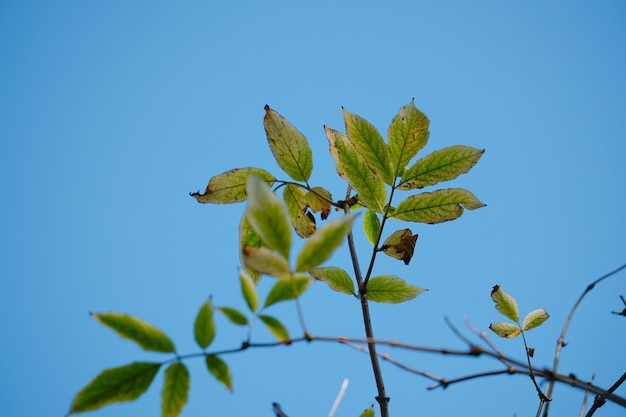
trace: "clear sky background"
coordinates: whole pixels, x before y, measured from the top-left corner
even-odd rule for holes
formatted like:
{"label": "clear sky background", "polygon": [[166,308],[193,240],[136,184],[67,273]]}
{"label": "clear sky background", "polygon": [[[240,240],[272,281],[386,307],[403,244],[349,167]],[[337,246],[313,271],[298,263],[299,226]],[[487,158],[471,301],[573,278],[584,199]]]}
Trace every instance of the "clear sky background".
{"label": "clear sky background", "polygon": [[[325,186],[337,197],[345,194],[345,184],[337,178],[322,125],[343,130],[341,106],[368,119],[384,133],[399,108],[412,100],[431,119],[431,139],[424,153],[459,143],[487,150],[477,167],[450,185],[468,188],[489,206],[442,225],[409,225],[420,237],[410,266],[383,256],[376,273],[394,273],[429,291],[408,304],[372,306],[375,335],[435,347],[465,348],[444,323],[445,315],[464,331],[464,315],[480,330],[501,319],[488,295],[496,283],[516,297],[523,312],[545,306],[552,318],[528,334],[538,368],[551,365],[558,336],[572,304],[591,281],[626,262],[626,187],[626,5],[621,1],[483,2],[354,1],[270,2],[167,2],[3,1],[0,6],[0,342],[2,414],[16,416],[64,416],[75,393],[103,369],[140,360],[160,360],[161,355],[147,353],[90,319],[89,311],[125,311],[161,327],[175,342],[180,354],[197,352],[191,328],[197,310],[210,294],[215,304],[244,308],[237,279],[237,227],[244,205],[210,206],[197,204],[187,193],[205,188],[210,177],[233,167],[260,166],[283,178],[266,143],[262,120],[267,103],[307,135],[314,152],[313,184]],[[191,391],[183,416],[272,416],[271,402],[279,402],[290,417],[326,416],[345,377],[351,382],[336,416],[356,416],[373,402],[376,392],[368,357],[335,344],[314,343],[250,351],[224,357],[233,372],[235,393],[231,395],[214,381],[200,360],[190,361]],[[524,376],[489,377],[430,392],[425,389],[432,382],[382,363],[392,415],[491,416],[533,415],[538,401],[530,381]],[[609,313],[623,308],[618,295],[626,293],[626,272],[597,285],[580,306],[569,332],[560,370],[594,382],[607,388],[625,371],[625,318]],[[362,336],[357,300],[331,291],[322,283],[313,286],[302,301],[311,334]],[[453,359],[384,349],[410,366],[449,378],[500,368],[497,362],[472,358]],[[145,396],[133,403],[110,406],[90,414],[98,417],[160,414],[161,373]],[[584,393],[567,386],[556,386],[553,415],[577,415]],[[247,334],[218,316],[215,349],[239,346]],[[295,337],[300,334],[293,304],[283,304],[267,311],[283,320]],[[496,345],[508,354],[523,359],[521,340],[498,340]],[[609,404],[596,415],[623,416],[623,408]],[[347,268],[345,246],[328,263]],[[273,336],[259,326],[252,340],[271,341]],[[362,261],[371,249],[361,244]],[[270,279],[259,288],[266,293]]]}

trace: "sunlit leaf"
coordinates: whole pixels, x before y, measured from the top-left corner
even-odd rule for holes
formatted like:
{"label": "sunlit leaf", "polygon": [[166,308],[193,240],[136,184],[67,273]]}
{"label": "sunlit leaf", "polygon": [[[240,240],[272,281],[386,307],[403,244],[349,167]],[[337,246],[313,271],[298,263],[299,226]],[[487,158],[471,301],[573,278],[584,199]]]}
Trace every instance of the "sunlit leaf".
{"label": "sunlit leaf", "polygon": [[354,283],[346,271],[338,267],[320,267],[311,269],[309,272],[314,278],[327,283],[330,288],[338,292],[353,295],[355,295]]}
{"label": "sunlit leaf", "polygon": [[423,188],[440,182],[452,180],[460,175],[468,172],[478,161],[483,154],[484,150],[459,145],[449,147],[435,151],[421,159],[404,172],[398,188],[403,189]]}
{"label": "sunlit leaf", "polygon": [[285,188],[283,192],[283,198],[286,204],[291,221],[298,236],[305,238],[308,237],[314,233],[316,229],[315,219],[307,209],[308,205],[308,200],[304,190],[297,186],[289,183]]}
{"label": "sunlit leaf", "polygon": [[374,247],[377,243],[377,239],[380,229],[380,220],[377,214],[373,211],[368,209],[365,213],[363,225],[365,234],[368,240]]}
{"label": "sunlit leaf", "polygon": [[400,202],[397,207],[393,216],[395,219],[432,224],[453,220],[461,216],[465,208],[472,210],[486,206],[470,192],[466,190],[458,188],[452,188],[430,192],[426,192],[411,196]]}
{"label": "sunlit leaf", "polygon": [[370,301],[388,303],[401,303],[412,299],[416,297],[426,290],[406,283],[402,278],[394,275],[385,275],[371,278],[368,283],[367,288],[367,297]]}
{"label": "sunlit leaf", "polygon": [[206,349],[213,341],[215,334],[215,324],[213,318],[213,312],[210,298],[207,301],[203,303],[196,317],[194,324],[194,332],[195,340],[202,349]]}
{"label": "sunlit leaf", "polygon": [[394,176],[391,171],[389,150],[382,137],[375,127],[365,119],[357,115],[348,112],[347,110],[343,109],[346,132],[348,138],[358,153],[363,156],[368,165],[383,178],[384,182],[390,185],[392,184]]}
{"label": "sunlit leaf", "polygon": [[306,193],[306,200],[309,206],[313,212],[321,212],[321,217],[324,221],[328,216],[330,214],[332,197],[331,193],[327,190],[321,187],[315,187]]}
{"label": "sunlit leaf", "polygon": [[258,306],[258,296],[256,286],[254,282],[248,273],[243,270],[239,271],[240,282],[242,294],[248,306],[252,313],[256,313]]}
{"label": "sunlit leaf", "polygon": [[536,309],[527,314],[523,320],[522,327],[524,331],[537,327],[544,323],[549,317],[549,315],[545,309],[541,308],[540,309]]}
{"label": "sunlit leaf", "polygon": [[521,332],[520,328],[516,324],[505,322],[494,323],[490,324],[489,328],[499,336],[505,338],[513,338],[519,335]]}
{"label": "sunlit leaf", "polygon": [[278,280],[274,285],[268,294],[263,308],[265,308],[282,301],[291,300],[301,295],[308,287],[312,283],[312,279],[305,275],[296,275],[289,279]]}
{"label": "sunlit leaf", "polygon": [[429,121],[425,114],[416,108],[413,100],[408,104],[401,108],[390,124],[388,131],[389,147],[391,158],[392,173],[397,176],[402,172],[409,162],[427,143],[429,136]]}
{"label": "sunlit leaf", "polygon": [[288,332],[284,325],[278,320],[272,316],[264,315],[258,315],[259,319],[266,325],[268,329],[279,341],[284,342],[289,341],[290,337]]}
{"label": "sunlit leaf", "polygon": [[189,194],[201,203],[211,203],[222,204],[242,202],[246,200],[246,189],[247,179],[249,175],[254,175],[270,185],[274,183],[276,179],[271,173],[259,168],[240,168],[230,170],[211,178],[204,194],[198,192]]}
{"label": "sunlit leaf", "polygon": [[254,247],[262,247],[262,242],[260,236],[255,232],[247,217],[247,211],[245,211],[241,219],[239,228],[240,256],[240,260],[246,271],[256,284],[260,278],[259,273],[245,266],[243,252],[243,248],[247,246]]}
{"label": "sunlit leaf", "polygon": [[236,309],[229,307],[216,307],[216,310],[220,311],[231,323],[238,325],[248,325],[248,319],[243,313]]}
{"label": "sunlit leaf", "polygon": [[247,216],[250,223],[255,231],[259,236],[264,245],[276,250],[286,259],[289,259],[292,236],[290,223],[286,207],[279,197],[261,180],[253,176],[249,176],[247,186],[248,199]]}
{"label": "sunlit leaf", "polygon": [[363,411],[359,417],[374,417],[375,415],[374,408],[372,407],[370,407]]}
{"label": "sunlit leaf", "polygon": [[409,228],[396,231],[386,239],[381,247],[385,254],[399,260],[403,260],[406,266],[408,265],[413,256],[418,234],[413,234]]}
{"label": "sunlit leaf", "polygon": [[268,141],[273,154],[279,166],[292,178],[297,181],[308,181],[311,174],[313,165],[311,149],[304,135],[300,132],[290,123],[279,114],[266,105],[265,110],[264,125]]}
{"label": "sunlit leaf", "polygon": [[506,317],[513,321],[517,323],[519,322],[519,312],[517,303],[515,299],[510,295],[503,290],[499,285],[495,285],[492,290],[491,295],[492,300],[496,303],[496,309],[502,314]]}
{"label": "sunlit leaf", "polygon": [[351,228],[356,215],[352,214],[339,217],[331,221],[318,230],[307,240],[298,257],[296,263],[296,272],[305,272],[325,262],[341,244]]}
{"label": "sunlit leaf", "polygon": [[102,313],[95,313],[91,315],[101,323],[109,327],[118,333],[121,337],[129,339],[135,342],[145,350],[161,352],[175,352],[175,346],[169,337],[156,327],[138,318],[122,313],[104,312]]}
{"label": "sunlit leaf", "polygon": [[330,149],[331,155],[334,159],[338,174],[348,182],[355,191],[359,192],[359,202],[371,209],[377,212],[382,213],[386,204],[386,198],[387,192],[383,178],[370,168],[363,157],[356,150],[345,135],[340,132],[325,126],[325,132],[330,144]]}
{"label": "sunlit leaf", "polygon": [[181,362],[176,362],[169,366],[165,372],[165,379],[162,394],[162,417],[175,417],[179,416],[183,408],[187,402],[190,383],[189,373],[186,366]]}
{"label": "sunlit leaf", "polygon": [[161,365],[160,363],[137,362],[132,363],[132,364],[120,367],[107,369],[103,371],[78,393],[73,400],[69,414],[95,410],[112,403],[119,402],[133,401],[143,394],[149,388]]}
{"label": "sunlit leaf", "polygon": [[243,247],[244,264],[249,268],[261,274],[265,274],[279,278],[287,278],[290,274],[290,270],[288,262],[281,254],[277,253],[272,250],[265,247],[253,248],[255,247]]}
{"label": "sunlit leaf", "polygon": [[217,380],[221,384],[226,387],[229,392],[233,391],[232,379],[229,367],[227,365],[221,358],[216,355],[206,355],[206,364],[209,371]]}

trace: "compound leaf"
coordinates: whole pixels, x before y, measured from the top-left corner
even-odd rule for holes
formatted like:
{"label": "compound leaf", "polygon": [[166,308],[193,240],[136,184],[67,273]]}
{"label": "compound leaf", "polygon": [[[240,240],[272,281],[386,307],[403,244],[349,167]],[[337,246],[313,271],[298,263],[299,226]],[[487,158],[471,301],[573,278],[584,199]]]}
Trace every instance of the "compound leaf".
{"label": "compound leaf", "polygon": [[230,170],[211,178],[203,195],[199,192],[189,194],[201,203],[205,203],[226,204],[246,201],[246,185],[248,176],[253,175],[257,177],[271,185],[276,181],[275,177],[264,169],[247,167]]}
{"label": "compound leaf", "polygon": [[194,322],[194,336],[197,343],[202,349],[206,349],[213,341],[215,334],[215,324],[213,318],[213,311],[210,298],[202,304]]}
{"label": "compound leaf", "polygon": [[365,119],[357,115],[351,113],[344,109],[343,110],[346,132],[348,138],[358,153],[363,156],[369,167],[381,176],[386,183],[390,185],[392,184],[394,176],[391,171],[389,150],[382,137],[375,127]]}
{"label": "compound leaf", "polygon": [[231,392],[233,391],[232,379],[229,367],[227,365],[221,358],[216,355],[212,354],[206,356],[206,364],[209,371],[217,380],[220,383],[225,386],[228,391]]}
{"label": "compound leaf", "polygon": [[351,187],[359,193],[359,201],[364,205],[377,212],[382,213],[386,203],[386,194],[387,192],[383,178],[370,168],[362,155],[360,155],[345,135],[324,125],[325,132],[330,144],[330,149],[331,155],[334,159],[338,174],[349,183]]}
{"label": "compound leaf", "polygon": [[104,312],[102,313],[95,313],[91,315],[101,323],[111,328],[122,337],[132,340],[145,350],[161,352],[175,352],[175,346],[169,337],[156,327],[138,318],[122,313]]}
{"label": "compound leaf", "polygon": [[412,158],[426,145],[429,137],[429,120],[426,115],[416,108],[413,100],[408,104],[401,108],[390,124],[388,131],[389,145],[391,160],[392,172],[395,176],[399,176]]}
{"label": "compound leaf", "polygon": [[277,251],[286,259],[288,259],[291,245],[292,233],[286,206],[276,194],[272,192],[265,182],[252,175],[248,177],[247,189],[248,197],[247,217],[251,225],[260,238],[263,244]]}
{"label": "compound leaf", "polygon": [[338,292],[352,295],[356,295],[355,292],[354,283],[346,271],[338,267],[321,267],[312,269],[308,272],[316,279],[327,283],[330,288]]}
{"label": "compound leaf", "polygon": [[305,272],[321,264],[329,258],[336,249],[340,246],[348,232],[350,231],[356,215],[350,214],[334,219],[315,232],[305,243],[296,261],[296,272]]}
{"label": "compound leaf", "polygon": [[190,383],[190,377],[187,367],[181,362],[176,362],[168,367],[165,372],[165,379],[162,394],[162,417],[175,417],[179,416],[188,399],[188,395]]}
{"label": "compound leaf", "polygon": [[472,210],[486,206],[470,192],[466,190],[458,188],[452,188],[439,190],[432,192],[426,192],[408,197],[399,203],[392,217],[402,220],[434,224],[456,219],[461,216],[465,208]]}
{"label": "compound leaf", "polygon": [[279,166],[292,178],[297,181],[308,181],[312,171],[313,166],[311,149],[304,135],[278,113],[266,105],[265,110],[264,125],[268,141],[272,152]]}
{"label": "compound leaf", "polygon": [[466,173],[476,164],[483,154],[485,150],[460,145],[449,147],[435,151],[421,159],[404,172],[400,181],[399,189],[408,189],[421,188],[432,185],[440,182],[452,180],[462,174]]}
{"label": "compound leaf", "polygon": [[72,403],[69,414],[95,410],[112,403],[119,402],[133,401],[143,394],[149,387],[160,368],[161,364],[157,363],[141,362],[136,362],[122,367],[105,369],[76,395]]}
{"label": "compound leaf", "polygon": [[282,301],[290,300],[300,296],[308,287],[311,283],[312,279],[305,275],[296,275],[289,279],[278,280],[274,285],[268,294],[263,308],[265,308]]}
{"label": "compound leaf", "polygon": [[371,278],[368,283],[367,288],[367,295],[368,299],[375,302],[394,303],[401,303],[413,299],[426,290],[406,283],[402,278],[394,275],[385,275]]}
{"label": "compound leaf", "polygon": [[541,308],[540,309],[536,309],[527,314],[523,320],[522,327],[524,331],[537,327],[544,323],[549,317],[549,315],[545,309]]}

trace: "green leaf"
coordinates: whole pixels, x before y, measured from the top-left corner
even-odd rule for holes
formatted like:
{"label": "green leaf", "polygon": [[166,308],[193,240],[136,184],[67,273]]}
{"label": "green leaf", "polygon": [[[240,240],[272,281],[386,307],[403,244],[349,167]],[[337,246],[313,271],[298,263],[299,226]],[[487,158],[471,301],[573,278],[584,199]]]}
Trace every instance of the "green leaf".
{"label": "green leaf", "polygon": [[352,295],[356,295],[354,285],[354,283],[346,271],[338,267],[322,267],[310,269],[309,273],[316,279],[327,283],[330,288],[338,292]]}
{"label": "green leaf", "polygon": [[254,282],[248,273],[244,270],[240,270],[239,274],[242,294],[248,306],[252,313],[256,313],[258,306],[258,296],[256,286]]}
{"label": "green leaf", "polygon": [[496,309],[502,314],[506,317],[513,321],[517,323],[519,322],[519,312],[517,303],[515,299],[510,295],[503,290],[499,285],[495,285],[492,290],[491,295],[492,300],[496,303]]}
{"label": "green leaf", "polygon": [[264,125],[268,141],[273,154],[279,166],[292,178],[297,181],[308,181],[313,168],[312,153],[308,143],[304,135],[300,132],[290,123],[279,114],[266,105],[265,110]]}
{"label": "green leaf", "polygon": [[232,323],[238,325],[248,325],[248,319],[243,313],[236,309],[228,307],[216,307],[216,309],[226,316],[227,319]]}
{"label": "green leaf", "polygon": [[406,283],[402,278],[394,275],[385,275],[371,278],[368,283],[367,288],[367,296],[370,301],[388,303],[399,303],[411,300],[427,290]]}
{"label": "green leaf", "polygon": [[399,189],[408,189],[421,188],[435,184],[440,182],[452,180],[462,174],[466,173],[476,164],[483,154],[484,150],[459,145],[449,147],[435,151],[419,160],[412,166],[404,172],[400,181]]}
{"label": "green leaf", "polygon": [[363,411],[359,417],[374,417],[375,415],[374,408],[372,407],[370,407]]}
{"label": "green leaf", "polygon": [[276,180],[274,176],[265,170],[258,168],[237,168],[212,177],[203,195],[198,192],[189,194],[201,203],[209,203],[224,204],[242,202],[246,200],[246,189],[247,179],[249,175],[254,175],[269,184],[273,184]]}
{"label": "green leaf", "polygon": [[549,315],[545,309],[541,308],[540,309],[536,309],[527,314],[523,320],[522,327],[524,331],[537,327],[544,323],[549,317]]}
{"label": "green leaf", "polygon": [[464,210],[463,207],[467,209],[472,210],[486,206],[470,192],[466,190],[458,188],[452,188],[439,190],[432,192],[426,192],[411,196],[400,202],[395,211],[393,217],[397,219],[401,220],[434,224],[456,219],[461,216]]}
{"label": "green leaf", "polygon": [[175,352],[175,346],[169,337],[156,327],[142,320],[126,314],[109,312],[95,313],[91,315],[101,323],[109,327],[119,334],[121,337],[129,339],[137,343],[145,350],[161,352]]}
{"label": "green leaf", "polygon": [[233,389],[231,373],[227,365],[221,358],[216,355],[206,355],[206,364],[209,371],[217,380],[220,383],[226,387],[228,391],[232,393]]}
{"label": "green leaf", "polygon": [[290,270],[288,262],[282,255],[277,253],[270,249],[264,247],[256,248],[247,246],[243,248],[244,264],[249,268],[259,273],[273,276],[279,278],[286,278],[290,276]]}
{"label": "green leaf", "polygon": [[278,280],[274,285],[268,294],[263,308],[265,308],[282,301],[290,300],[300,296],[308,287],[312,281],[307,275],[296,275],[289,279]]}
{"label": "green leaf", "polygon": [[490,324],[489,328],[499,336],[505,338],[513,338],[519,335],[521,332],[520,328],[516,324],[505,322],[494,323]]}
{"label": "green leaf", "polygon": [[261,180],[253,176],[249,176],[247,186],[248,199],[247,216],[250,223],[255,231],[259,236],[264,244],[282,254],[285,259],[289,258],[292,236],[290,223],[286,207],[278,196]]}
{"label": "green leaf", "polygon": [[186,366],[180,361],[170,365],[165,372],[165,379],[162,394],[162,417],[175,417],[179,416],[188,399],[188,395],[190,383],[190,377]]}
{"label": "green leaf", "polygon": [[296,263],[296,272],[305,272],[325,262],[341,244],[351,228],[356,215],[352,214],[339,217],[331,221],[318,230],[307,240],[298,257]]}
{"label": "green leaf", "polygon": [[160,368],[161,364],[157,363],[139,362],[134,362],[132,364],[120,367],[107,369],[103,371],[78,393],[73,400],[69,414],[95,410],[107,405],[117,402],[133,401],[143,394],[149,387]]}
{"label": "green leaf", "polygon": [[410,229],[406,228],[401,230],[396,231],[386,239],[381,247],[383,252],[383,253],[396,259],[403,260],[406,266],[408,265],[413,256],[418,234],[413,235]]}
{"label": "green leaf", "polygon": [[255,232],[247,217],[247,209],[243,215],[240,222],[239,232],[240,252],[240,259],[242,264],[247,272],[256,284],[260,278],[260,274],[245,266],[244,261],[243,249],[245,246],[256,247],[262,247],[262,242],[260,236]]}
{"label": "green leaf", "polygon": [[365,213],[363,225],[366,236],[369,242],[374,246],[376,245],[378,236],[380,229],[380,220],[377,214],[373,211],[368,209]]}
{"label": "green leaf", "polygon": [[278,340],[282,342],[286,342],[290,340],[290,337],[288,332],[284,325],[278,320],[272,316],[264,315],[258,315],[259,319],[266,325],[269,330]]}
{"label": "green leaf", "polygon": [[356,150],[345,135],[340,132],[325,126],[324,126],[326,134],[330,144],[330,149],[331,155],[334,159],[338,174],[349,183],[351,187],[359,193],[359,201],[364,205],[377,212],[382,213],[386,204],[386,194],[387,192],[383,178],[370,168],[363,157]]}
{"label": "green leaf", "polygon": [[299,187],[293,184],[290,184],[285,187],[283,194],[283,198],[286,204],[291,221],[298,236],[305,238],[310,236],[315,232],[316,228],[315,218],[307,210],[308,203],[305,192]]}
{"label": "green leaf", "polygon": [[321,212],[321,217],[324,221],[328,216],[330,214],[332,197],[331,193],[327,190],[321,187],[314,187],[306,193],[305,197],[308,205],[313,212]]}
{"label": "green leaf", "polygon": [[194,332],[195,340],[202,349],[206,349],[213,341],[215,334],[215,324],[213,318],[213,312],[210,298],[204,303],[203,303],[196,317],[194,324]]}
{"label": "green leaf", "polygon": [[358,153],[363,156],[369,167],[379,174],[387,184],[392,185],[394,176],[391,171],[389,150],[382,137],[375,127],[365,119],[357,115],[349,113],[347,110],[343,109],[346,132],[348,138]]}
{"label": "green leaf", "polygon": [[429,136],[429,121],[425,114],[416,108],[412,99],[409,104],[399,109],[398,113],[394,118],[391,123],[388,130],[389,146],[391,158],[392,173],[396,176],[400,175],[409,162],[427,143]]}

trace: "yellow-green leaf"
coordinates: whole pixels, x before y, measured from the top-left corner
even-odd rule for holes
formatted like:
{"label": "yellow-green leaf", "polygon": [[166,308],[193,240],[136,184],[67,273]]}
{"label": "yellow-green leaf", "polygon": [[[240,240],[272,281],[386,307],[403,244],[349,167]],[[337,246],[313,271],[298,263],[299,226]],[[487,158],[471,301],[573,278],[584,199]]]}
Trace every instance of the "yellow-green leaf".
{"label": "yellow-green leaf", "polygon": [[247,217],[247,211],[245,211],[241,219],[239,228],[240,260],[246,271],[256,284],[260,278],[260,274],[245,266],[243,253],[243,249],[245,246],[254,247],[262,247],[262,242],[260,236],[255,232]]}
{"label": "yellow-green leaf", "polygon": [[286,342],[290,340],[290,337],[288,332],[284,325],[278,320],[272,316],[264,315],[258,315],[259,319],[266,325],[268,329],[278,340],[282,342]]}
{"label": "yellow-green leaf", "polygon": [[510,295],[503,290],[499,285],[495,285],[492,290],[491,295],[492,300],[496,303],[496,309],[502,314],[506,317],[513,321],[517,323],[519,322],[519,312],[517,303],[515,299]]}
{"label": "yellow-green leaf", "polygon": [[149,387],[160,368],[161,364],[157,363],[141,362],[135,362],[125,366],[114,368],[110,368],[103,371],[78,393],[73,400],[69,414],[95,410],[107,405],[117,402],[133,401],[143,394]]}
{"label": "yellow-green leaf", "polygon": [[541,308],[532,311],[526,315],[522,323],[522,327],[524,331],[537,327],[544,323],[549,317],[549,315],[545,309]]}
{"label": "yellow-green leaf", "polygon": [[209,371],[217,380],[220,383],[226,387],[229,392],[233,391],[232,379],[229,367],[227,365],[221,358],[216,355],[206,355],[206,364]]}
{"label": "yellow-green leaf", "polygon": [[367,288],[367,297],[370,301],[388,303],[399,303],[411,300],[427,290],[406,283],[402,278],[394,275],[385,275],[371,278],[368,283]]}
{"label": "yellow-green leaf", "polygon": [[377,212],[382,213],[386,204],[386,198],[387,192],[383,178],[369,167],[363,156],[360,155],[345,135],[340,132],[325,126],[325,132],[330,144],[330,151],[335,163],[338,174],[348,182],[352,188],[359,193],[359,202],[371,209]]}
{"label": "yellow-green leaf", "polygon": [[242,202],[246,200],[246,189],[247,179],[249,175],[254,175],[269,184],[273,184],[276,180],[274,176],[265,170],[258,168],[243,168],[233,169],[213,177],[209,182],[204,193],[197,192],[189,194],[201,203],[207,203],[224,204]]}
{"label": "yellow-green leaf", "polygon": [[324,263],[341,244],[351,228],[356,215],[350,214],[334,219],[319,229],[307,240],[298,257],[296,263],[296,272],[305,272]]}
{"label": "yellow-green leaf", "polygon": [[91,315],[101,323],[109,327],[119,334],[121,337],[129,339],[135,342],[145,350],[161,352],[175,352],[175,346],[169,337],[156,327],[138,318],[122,313],[104,312],[102,313],[95,313]]}
{"label": "yellow-green leaf", "polygon": [[291,227],[286,206],[276,194],[272,192],[265,182],[251,175],[248,179],[247,187],[248,199],[247,216],[250,223],[254,230],[259,236],[263,244],[279,252],[285,259],[289,259],[292,236]]}
{"label": "yellow-green leaf", "polygon": [[520,328],[516,324],[505,322],[494,323],[490,324],[489,328],[495,333],[499,336],[505,338],[513,338],[519,335],[521,332]]}
{"label": "yellow-green leaf", "polygon": [[258,306],[258,296],[256,286],[254,282],[248,273],[244,270],[240,270],[239,274],[242,294],[248,306],[252,313],[256,313]]}
{"label": "yellow-green leaf", "polygon": [[217,310],[224,314],[227,319],[232,323],[238,325],[247,325],[248,321],[247,317],[241,312],[239,310],[229,307],[216,307]]}
{"label": "yellow-green leaf", "polygon": [[290,123],[279,114],[266,105],[265,110],[264,126],[269,144],[273,154],[279,166],[292,178],[297,181],[308,181],[311,174],[313,165],[311,149],[304,135],[300,132]]}
{"label": "yellow-green leaf", "polygon": [[268,294],[263,308],[265,308],[282,301],[291,300],[301,295],[308,287],[311,283],[312,279],[305,275],[299,275],[295,275],[289,279],[279,280],[276,282]]}
{"label": "yellow-green leaf", "polygon": [[486,206],[470,192],[466,190],[458,188],[451,188],[439,190],[432,192],[426,192],[408,197],[399,203],[393,215],[394,218],[401,220],[434,224],[456,219],[462,215],[465,208],[472,210]]}
{"label": "yellow-green leaf", "polygon": [[316,229],[316,224],[315,219],[311,213],[307,211],[308,202],[305,192],[300,187],[290,184],[285,187],[283,194],[283,198],[286,204],[291,221],[298,236],[305,238],[308,237],[314,233]]}
{"label": "yellow-green leaf", "polygon": [[170,365],[165,372],[165,379],[162,394],[162,417],[175,417],[179,416],[188,399],[188,395],[190,383],[190,377],[186,366],[181,362],[177,362]]}
{"label": "yellow-green leaf", "polygon": [[429,121],[425,114],[416,108],[412,99],[409,104],[399,109],[398,113],[394,118],[391,123],[388,130],[389,146],[391,158],[392,173],[396,176],[400,175],[410,161],[427,143],[429,136]]}
{"label": "yellow-green leaf", "polygon": [[253,248],[255,247],[243,247],[244,264],[249,268],[261,274],[273,276],[279,278],[286,278],[290,276],[290,270],[288,262],[281,254],[277,253],[272,250],[265,247]]}
{"label": "yellow-green leaf", "polygon": [[380,220],[375,212],[371,210],[367,209],[367,210],[364,216],[364,220],[363,225],[365,234],[369,242],[374,246],[377,244],[377,240],[380,229]]}
{"label": "yellow-green leaf", "polygon": [[383,178],[384,182],[390,185],[392,184],[394,176],[391,170],[389,150],[382,137],[375,127],[365,119],[357,115],[351,113],[344,109],[343,110],[346,132],[348,138],[358,153],[363,156],[368,165]]}
{"label": "yellow-green leaf", "polygon": [[374,417],[375,415],[374,408],[370,406],[370,407],[363,411],[359,417]]}
{"label": "yellow-green leaf", "polygon": [[338,292],[352,295],[356,295],[355,292],[354,283],[346,271],[338,267],[321,267],[312,269],[308,272],[316,279],[327,283],[330,288]]}
{"label": "yellow-green leaf", "polygon": [[194,324],[194,336],[197,343],[202,349],[206,349],[213,341],[215,334],[215,324],[213,318],[213,311],[210,298],[207,301],[203,303],[196,317]]}
{"label": "yellow-green leaf", "polygon": [[466,173],[476,164],[483,154],[484,150],[459,145],[449,147],[435,151],[421,159],[404,172],[400,181],[399,189],[408,189],[421,188],[432,185],[440,182],[452,180],[462,174]]}
{"label": "yellow-green leaf", "polygon": [[311,189],[312,190],[307,192],[305,197],[308,205],[313,212],[321,212],[321,216],[322,220],[326,219],[330,213],[331,207],[332,196],[329,191],[321,187],[315,187]]}

